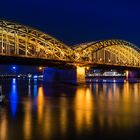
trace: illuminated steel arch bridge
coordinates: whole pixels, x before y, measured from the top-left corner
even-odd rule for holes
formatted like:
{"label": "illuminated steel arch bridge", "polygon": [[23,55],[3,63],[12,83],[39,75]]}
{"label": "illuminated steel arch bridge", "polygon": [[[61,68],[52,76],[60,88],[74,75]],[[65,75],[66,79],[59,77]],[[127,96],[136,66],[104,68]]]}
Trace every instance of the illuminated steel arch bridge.
{"label": "illuminated steel arch bridge", "polygon": [[140,68],[140,49],[133,44],[130,43],[122,40],[109,40],[93,42],[81,44],[77,45],[73,47],[70,47],[50,36],[42,32],[26,26],[13,23],[8,21],[0,20],[0,57],[6,57],[10,58],[15,57],[19,59],[28,58],[28,60],[32,59],[39,60],[43,60],[43,62],[48,61],[48,60],[52,62],[49,63],[58,62],[63,65],[64,61],[66,64],[77,65],[92,65],[96,64],[118,66]]}
{"label": "illuminated steel arch bridge", "polygon": [[0,56],[7,56],[10,58],[14,57],[22,59],[23,58],[29,58],[28,60],[32,59],[39,60],[37,59],[42,60],[63,61],[73,61],[73,50],[63,43],[48,35],[42,32],[26,26],[14,23],[8,21],[0,20]]}
{"label": "illuminated steel arch bridge", "polygon": [[140,68],[140,49],[136,46],[133,44],[126,41],[121,40],[117,40],[113,39],[115,40],[108,40],[93,42],[80,44],[73,47],[76,53],[77,57],[76,56],[76,61],[83,62],[88,65],[89,64],[94,64],[112,66],[118,66],[129,67]]}

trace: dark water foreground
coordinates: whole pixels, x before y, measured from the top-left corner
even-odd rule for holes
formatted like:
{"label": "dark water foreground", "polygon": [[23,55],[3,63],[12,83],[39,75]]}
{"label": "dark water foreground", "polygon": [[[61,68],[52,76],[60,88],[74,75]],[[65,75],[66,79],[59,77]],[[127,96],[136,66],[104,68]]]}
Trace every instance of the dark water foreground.
{"label": "dark water foreground", "polygon": [[0,140],[46,140],[57,139],[55,140],[64,139],[107,139],[133,139],[140,139],[140,83],[127,83],[129,82],[121,83],[94,83],[79,87],[63,85],[59,86],[44,86],[39,82],[35,81],[21,80],[12,79],[10,80],[0,80],[0,84],[3,88],[3,93],[6,94],[6,101],[5,105],[0,105]]}

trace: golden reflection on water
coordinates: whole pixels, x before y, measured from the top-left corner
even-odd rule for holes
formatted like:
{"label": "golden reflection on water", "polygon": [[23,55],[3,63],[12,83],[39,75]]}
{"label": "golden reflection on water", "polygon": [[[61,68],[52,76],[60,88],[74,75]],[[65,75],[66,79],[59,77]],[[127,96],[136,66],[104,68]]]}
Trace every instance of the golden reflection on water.
{"label": "golden reflection on water", "polygon": [[131,84],[126,81],[123,85],[119,85],[119,86],[115,83],[109,84],[105,84],[97,85],[97,83],[94,87],[96,92],[95,95],[89,86],[87,89],[83,88],[78,88],[76,93],[75,102],[75,117],[77,129],[80,133],[81,130],[82,132],[83,126],[87,128],[88,129],[95,125],[94,124],[95,122],[97,123],[98,122],[100,127],[109,127],[111,128],[115,126],[120,127],[126,127],[124,128],[130,127],[139,123],[140,121],[136,116],[140,115],[140,109],[138,104],[140,104],[140,92],[139,94],[140,85],[139,83]]}
{"label": "golden reflection on water", "polygon": [[[78,87],[75,95],[74,102],[74,111],[75,115],[74,120],[76,128],[78,132],[82,132],[85,129],[90,129],[95,126],[94,125],[95,122],[98,123],[101,128],[106,126],[111,128],[115,126],[120,127],[125,127],[134,125],[138,123],[140,121],[137,119],[132,119],[132,115],[136,116],[134,115],[140,115],[139,111],[140,111],[138,104],[135,104],[140,102],[140,97],[138,92],[139,86],[139,84],[130,85],[127,81],[121,88],[116,83],[108,85],[104,84],[94,86],[97,88],[95,93],[93,93],[92,86],[88,87]],[[64,97],[59,99],[60,113],[60,123],[59,123],[62,133],[65,133],[67,130],[68,121],[68,108],[72,106],[68,106],[68,100]],[[46,115],[50,123],[50,121],[53,117],[51,112],[48,107]],[[49,131],[52,125],[53,124],[47,123],[46,123],[47,129]]]}
{"label": "golden reflection on water", "polygon": [[32,110],[32,104],[30,100],[27,100],[24,104],[25,117],[24,118],[24,126],[23,124],[24,128],[24,136],[26,140],[30,139],[32,134],[31,132],[32,130],[32,112],[31,114]]}
{"label": "golden reflection on water", "polygon": [[65,98],[61,98],[60,101],[60,125],[61,131],[64,135],[66,133],[68,121],[68,111],[67,107],[68,109],[67,100]]}
{"label": "golden reflection on water", "polygon": [[6,140],[7,138],[6,139],[7,133],[7,125],[6,114],[4,113],[2,117],[0,119],[0,140]]}
{"label": "golden reflection on water", "polygon": [[[140,110],[137,103],[139,102],[140,104],[140,97],[137,95],[139,94],[138,89],[138,85],[140,84],[131,84],[127,82],[123,84],[123,90],[121,90],[121,88],[116,85],[115,89],[114,91],[110,86],[108,92],[106,92],[107,96],[106,101],[103,93],[98,96],[104,96],[104,97],[100,98],[98,98],[98,102],[99,106],[97,113],[98,113],[99,123],[101,127],[106,126],[111,127],[115,126],[122,127],[130,127],[130,126],[138,124],[140,121],[139,119],[134,119],[139,115],[140,115]],[[102,100],[100,99],[104,99],[104,101]]]}
{"label": "golden reflection on water", "polygon": [[92,118],[94,114],[93,115],[94,111],[94,108],[93,95],[89,88],[78,88],[76,93],[75,100],[75,120],[77,131],[80,132],[84,129],[85,129],[85,126],[88,130],[89,129],[92,127],[93,120]]}
{"label": "golden reflection on water", "polygon": [[38,110],[38,118],[40,124],[42,121],[44,110],[43,112],[44,106],[44,96],[43,87],[39,87],[38,90],[37,104]]}
{"label": "golden reflection on water", "polygon": [[47,137],[51,137],[50,136],[52,132],[51,129],[53,124],[51,123],[52,121],[52,112],[51,108],[47,107],[46,111],[44,115],[45,119],[44,122],[43,126],[44,124],[44,131],[43,131],[45,136]]}
{"label": "golden reflection on water", "polygon": [[[104,83],[100,84],[94,83],[88,86],[84,86],[76,87],[75,93],[69,91],[69,93],[64,93],[59,95],[59,91],[57,96],[46,97],[42,86],[39,85],[37,95],[33,99],[31,92],[20,104],[20,111],[24,112],[23,116],[23,120],[20,118],[22,123],[23,121],[22,127],[22,133],[24,133],[24,139],[28,139],[32,138],[35,133],[40,133],[42,137],[46,138],[50,138],[54,135],[61,134],[65,136],[72,127],[76,133],[82,133],[86,131],[92,131],[99,129],[111,129],[117,128],[122,129],[132,128],[140,125],[140,91],[139,93],[140,87],[140,83],[131,84],[126,81],[124,84],[110,83]],[[11,119],[7,119],[7,112],[0,108],[1,109],[0,116],[0,140],[6,139],[9,130],[15,126],[10,126],[8,122]],[[67,96],[67,94],[72,95],[72,97]],[[33,92],[32,90],[29,91]]]}

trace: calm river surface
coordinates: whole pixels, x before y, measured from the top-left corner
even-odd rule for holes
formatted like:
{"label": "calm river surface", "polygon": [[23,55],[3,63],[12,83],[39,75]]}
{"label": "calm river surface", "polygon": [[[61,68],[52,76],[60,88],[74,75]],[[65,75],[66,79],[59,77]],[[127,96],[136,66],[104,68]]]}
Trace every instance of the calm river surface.
{"label": "calm river surface", "polygon": [[92,139],[136,139],[140,138],[140,83],[131,83],[127,82],[123,83],[94,83],[88,84],[84,86],[79,86],[57,85],[53,86],[47,85],[43,86],[42,83],[36,80],[26,80],[9,79],[5,80],[0,80],[0,86],[2,84],[3,92],[6,96],[6,102],[4,105],[0,105],[0,140],[46,140],[57,139],[55,140],[64,139],[87,139],[85,140]]}

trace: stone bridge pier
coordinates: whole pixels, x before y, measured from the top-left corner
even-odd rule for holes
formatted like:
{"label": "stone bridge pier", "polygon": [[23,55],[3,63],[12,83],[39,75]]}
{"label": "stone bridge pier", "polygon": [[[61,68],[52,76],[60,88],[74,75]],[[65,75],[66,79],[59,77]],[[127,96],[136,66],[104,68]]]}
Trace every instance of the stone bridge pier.
{"label": "stone bridge pier", "polygon": [[44,69],[43,77],[44,75],[43,81],[47,84],[57,84],[61,83],[72,84],[81,84],[85,83],[85,67],[81,67],[77,66],[77,67],[69,69],[64,69],[49,67]]}

